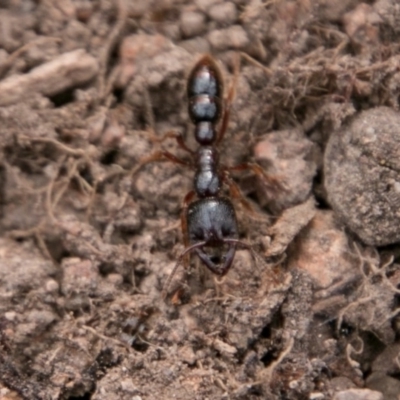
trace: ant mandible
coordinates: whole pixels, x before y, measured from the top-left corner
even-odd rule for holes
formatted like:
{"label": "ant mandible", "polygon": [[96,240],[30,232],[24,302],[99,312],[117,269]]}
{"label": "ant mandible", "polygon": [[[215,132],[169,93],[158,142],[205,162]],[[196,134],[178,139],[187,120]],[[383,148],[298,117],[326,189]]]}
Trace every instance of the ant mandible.
{"label": "ant mandible", "polygon": [[[163,289],[164,297],[167,291],[173,275],[183,260],[188,267],[188,257],[191,253],[195,253],[206,267],[213,273],[219,276],[224,276],[232,266],[237,246],[241,246],[251,251],[253,258],[254,254],[250,245],[238,239],[238,226],[234,207],[230,199],[221,195],[221,191],[224,183],[228,184],[232,195],[239,198],[246,208],[250,208],[240,191],[229,175],[229,171],[249,169],[262,178],[265,184],[273,190],[278,184],[273,177],[267,176],[257,164],[243,164],[229,168],[220,165],[217,147],[223,138],[228,125],[230,108],[234,94],[235,81],[231,86],[227,99],[225,108],[222,103],[223,82],[220,70],[213,58],[209,55],[204,55],[194,66],[189,76],[187,84],[188,110],[191,121],[195,124],[194,135],[196,141],[199,145],[198,149],[194,151],[187,147],[182,137],[173,133],[167,133],[162,140],[167,137],[175,137],[180,147],[191,154],[192,162],[187,162],[166,151],[159,151],[141,161],[135,169],[135,172],[145,164],[155,161],[164,161],[168,160],[183,165],[188,165],[195,169],[194,184],[194,189],[185,196],[181,217],[181,222],[185,248],[181,254]],[[215,262],[215,258],[208,253],[205,249],[215,249],[220,250],[225,248],[225,254]],[[222,122],[218,133],[216,127],[222,115]]]}

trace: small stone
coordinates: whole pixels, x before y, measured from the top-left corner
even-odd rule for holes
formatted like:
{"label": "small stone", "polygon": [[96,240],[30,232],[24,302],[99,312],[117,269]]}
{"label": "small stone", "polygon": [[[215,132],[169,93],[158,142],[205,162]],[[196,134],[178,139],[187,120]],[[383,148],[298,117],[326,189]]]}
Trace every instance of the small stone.
{"label": "small stone", "polygon": [[[374,372],[367,378],[366,385],[370,389],[364,389],[374,393],[380,393],[381,397],[376,396],[376,397],[355,398],[355,400],[370,400],[397,399],[400,392],[400,383],[398,379],[388,376],[382,372]],[[349,399],[344,397],[336,400],[347,400]]]}
{"label": "small stone", "polygon": [[311,392],[309,396],[309,400],[323,400],[325,399],[325,395],[323,393],[319,392]]}
{"label": "small stone", "polygon": [[58,282],[53,279],[50,279],[46,281],[45,288],[46,292],[51,293],[57,292],[59,290],[59,286]]}
{"label": "small stone", "polygon": [[13,311],[9,311],[4,314],[4,317],[9,321],[14,321],[16,319],[17,313]]}
{"label": "small stone", "polygon": [[180,19],[180,27],[183,37],[193,37],[199,35],[205,31],[206,27],[204,14],[199,12],[186,11],[181,14]]}
{"label": "small stone", "polygon": [[129,233],[137,232],[140,228],[142,224],[141,212],[138,205],[132,201],[128,200],[124,207],[120,210],[118,212],[115,219],[115,226],[125,232],[131,232]]}
{"label": "small stone", "polygon": [[216,338],[213,344],[213,345],[215,349],[226,356],[232,356],[236,354],[237,353],[237,349],[234,347]]}
{"label": "small stone", "polygon": [[49,311],[43,310],[33,310],[31,311],[30,311],[27,317],[27,321],[35,324],[39,326],[47,326],[52,323],[55,319],[56,318],[55,314]]}
{"label": "small stone", "polygon": [[263,186],[262,181],[258,186],[259,188],[258,193],[260,202],[263,207],[267,206],[275,212],[279,212],[289,207],[303,203],[309,196],[311,192],[313,181],[317,168],[315,145],[308,139],[302,131],[295,129],[290,130],[276,131],[270,133],[260,142],[254,147],[254,155],[257,162],[262,166],[265,164],[265,170],[266,174],[270,174],[280,181],[285,190],[276,190],[273,194],[269,193],[268,188]]}
{"label": "small stone", "polygon": [[333,391],[338,392],[344,391],[352,388],[356,388],[355,384],[350,378],[342,376],[338,376],[340,377],[333,377],[330,383],[331,383],[331,387]]}
{"label": "small stone", "polygon": [[138,391],[138,389],[134,384],[131,379],[122,379],[120,383],[121,389],[123,392],[131,394],[136,394]]}
{"label": "small stone", "polygon": [[236,8],[234,4],[230,2],[225,2],[218,4],[214,5],[209,9],[208,14],[211,19],[220,24],[227,26],[231,25],[236,22],[237,16],[237,12]]}
{"label": "small stone", "polygon": [[115,273],[109,273],[111,274],[107,275],[107,281],[116,286],[118,286],[122,284],[123,282],[123,276],[119,274]]}
{"label": "small stone", "polygon": [[195,0],[194,2],[197,8],[202,11],[205,12],[211,8],[214,5],[218,3],[221,3],[221,0]]}
{"label": "small stone", "polygon": [[356,234],[366,244],[373,246],[382,246],[392,244],[400,241],[400,189],[400,116],[398,112],[388,107],[378,107],[360,113],[341,129],[330,136],[325,153],[324,166],[325,186],[330,204],[335,212],[348,228]]}
{"label": "small stone", "polygon": [[251,43],[249,39],[246,31],[239,25],[234,25],[230,27],[225,29],[212,31],[208,36],[208,40],[211,45],[215,50],[219,50],[221,51],[229,49],[243,49]]}
{"label": "small stone", "polygon": [[336,224],[334,213],[330,211],[323,211],[319,210],[313,219],[297,238],[295,241],[295,246],[296,250],[292,256],[289,256],[289,268],[298,268],[307,272],[313,279],[317,289],[325,289],[341,281],[345,284],[347,282],[356,281],[359,276],[359,271],[357,263],[352,262],[348,255],[351,250],[348,245],[348,240],[340,225]]}
{"label": "small stone", "polygon": [[210,45],[207,40],[202,37],[195,37],[195,38],[184,40],[180,42],[180,46],[190,53],[192,54],[197,53],[203,54],[211,52],[210,51]]}
{"label": "small stone", "polygon": [[183,361],[190,365],[194,365],[197,359],[197,358],[191,346],[184,346],[180,351],[180,356],[182,360]]}
{"label": "small stone", "polygon": [[358,51],[371,51],[371,46],[379,44],[379,26],[382,22],[382,21],[378,13],[369,4],[361,3],[358,6],[343,16],[343,25],[346,32]]}
{"label": "small stone", "polygon": [[264,238],[266,250],[265,256],[267,257],[279,255],[284,253],[293,240],[303,228],[305,228],[315,215],[316,211],[314,198],[310,197],[307,201],[299,205],[284,210],[274,224],[269,230],[268,235],[270,239],[268,237]]}
{"label": "small stone", "polygon": [[117,122],[118,121],[113,120],[108,123],[101,137],[101,145],[107,148],[112,149],[118,146],[125,135],[126,131],[125,127]]}
{"label": "small stone", "polygon": [[155,35],[139,34],[127,36],[121,41],[119,52],[119,71],[118,78],[115,85],[122,88],[126,86],[129,81],[138,71],[138,65],[159,54],[164,50],[169,47],[170,42],[163,36],[158,34]]}
{"label": "small stone", "polygon": [[297,380],[293,380],[289,382],[289,388],[293,390],[296,390],[299,386],[299,382]]}
{"label": "small stone", "polygon": [[[43,257],[31,243],[26,242],[22,244],[10,239],[4,238],[0,238],[0,281],[3,285],[0,285],[0,298],[7,298],[11,297],[16,298],[23,292],[25,296],[32,290],[38,290],[42,288],[44,283],[57,272],[53,263]],[[24,219],[28,218],[24,213]]]}
{"label": "small stone", "polygon": [[372,364],[372,371],[374,372],[378,371],[383,372],[388,375],[395,376],[400,373],[400,369],[399,365],[396,355],[400,354],[400,343],[393,343],[386,347],[375,359]]}
{"label": "small stone", "polygon": [[344,391],[338,392],[334,395],[333,400],[384,400],[382,393],[375,391],[374,391],[367,389],[350,389]]}
{"label": "small stone", "polygon": [[64,258],[62,262],[62,268],[64,272],[61,289],[65,295],[69,295],[73,293],[83,293],[88,294],[93,293],[98,284],[98,277],[99,279],[98,269],[91,261],[78,258]]}

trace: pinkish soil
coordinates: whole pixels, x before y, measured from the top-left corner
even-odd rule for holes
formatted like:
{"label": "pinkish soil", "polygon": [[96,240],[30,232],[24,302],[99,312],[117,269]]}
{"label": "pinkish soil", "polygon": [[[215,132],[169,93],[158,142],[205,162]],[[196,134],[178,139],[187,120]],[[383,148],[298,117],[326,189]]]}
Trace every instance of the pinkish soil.
{"label": "pinkish soil", "polygon": [[[0,399],[79,399],[106,400],[175,399],[397,399],[400,392],[399,270],[400,140],[397,130],[400,78],[400,10],[397,0],[347,1],[141,0],[69,0],[58,2],[23,0],[0,0]],[[204,53],[212,54],[224,75],[225,97],[235,88],[228,129],[219,148],[223,165],[257,162],[264,172],[256,177],[250,170],[231,174],[244,197],[234,196],[241,237],[254,251],[238,250],[231,271],[219,281],[193,256],[190,269],[177,269],[164,300],[161,292],[184,247],[179,216],[185,195],[193,188],[193,170],[168,162],[152,162],[137,170],[140,160],[163,148],[187,160],[191,159],[173,139],[156,140],[171,131],[182,133],[189,148],[197,148],[187,111],[186,84],[189,71]]]}

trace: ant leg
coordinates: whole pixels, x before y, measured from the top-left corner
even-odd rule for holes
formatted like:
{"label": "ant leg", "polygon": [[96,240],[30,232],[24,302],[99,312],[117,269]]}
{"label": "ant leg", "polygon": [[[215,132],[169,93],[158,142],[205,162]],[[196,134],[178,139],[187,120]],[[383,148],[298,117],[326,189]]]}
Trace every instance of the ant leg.
{"label": "ant leg", "polygon": [[162,296],[165,300],[167,293],[167,291],[172,280],[172,279],[176,272],[179,266],[182,262],[187,254],[196,249],[205,245],[206,243],[207,242],[203,241],[194,244],[186,248],[180,255],[175,265],[166,282],[162,290]]}
{"label": "ant leg", "polygon": [[230,194],[233,199],[238,199],[240,203],[251,215],[251,216],[259,218],[260,217],[260,213],[256,211],[249,201],[247,200],[239,187],[234,181],[227,170],[224,170],[222,176],[223,181],[227,183],[229,187]]}
{"label": "ant leg", "polygon": [[150,96],[149,92],[146,88],[143,93],[145,108],[145,115],[149,126],[148,129],[150,132],[150,140],[154,143],[161,143],[169,138],[175,138],[181,148],[190,153],[194,152],[185,145],[182,135],[179,134],[173,131],[169,131],[160,138],[155,134],[155,121],[154,114],[152,108]]}
{"label": "ant leg", "polygon": [[171,153],[170,153],[166,151],[162,151],[160,150],[146,157],[145,157],[141,160],[139,162],[130,172],[130,176],[134,176],[144,165],[157,161],[163,162],[164,161],[170,161],[180,165],[191,166],[191,163],[188,162],[177,157]]}
{"label": "ant leg", "polygon": [[225,102],[225,106],[223,114],[222,121],[219,131],[218,136],[216,143],[218,145],[222,140],[228,127],[230,112],[235,95],[237,83],[240,67],[240,56],[236,56],[234,64],[234,74],[233,79],[230,85],[228,95]]}
{"label": "ant leg", "polygon": [[264,170],[258,164],[254,163],[245,163],[232,167],[227,167],[226,170],[231,171],[245,171],[249,170],[255,174],[263,183],[266,189],[272,194],[285,189],[284,185],[277,175],[275,176],[266,174]]}
{"label": "ant leg", "polygon": [[[189,205],[193,200],[195,196],[195,192],[194,191],[190,191],[185,197],[183,202],[183,206],[181,212],[181,227],[183,236],[183,240],[185,248],[188,248],[189,246],[188,223],[187,225],[187,210]],[[184,258],[183,260],[184,268],[188,269],[190,262],[190,256],[188,253]]]}
{"label": "ant leg", "polygon": [[161,143],[170,138],[172,138],[176,140],[180,148],[191,154],[194,154],[195,152],[187,146],[182,135],[182,134],[176,132],[171,130],[172,131],[167,131],[162,137],[158,137],[153,134],[151,135],[150,140],[154,143]]}
{"label": "ant leg", "polygon": [[242,247],[249,251],[253,260],[254,264],[261,275],[261,271],[257,262],[257,260],[261,260],[263,263],[264,261],[259,254],[257,254],[256,250],[255,252],[251,245],[238,239],[236,239],[224,238],[224,242],[234,244]]}
{"label": "ant leg", "polygon": [[218,267],[210,258],[208,254],[206,254],[202,248],[197,248],[195,251],[200,259],[210,271],[219,276],[224,276],[229,270],[231,266],[235,256],[236,248],[235,244],[230,243],[229,249],[225,257],[225,261],[222,267]]}

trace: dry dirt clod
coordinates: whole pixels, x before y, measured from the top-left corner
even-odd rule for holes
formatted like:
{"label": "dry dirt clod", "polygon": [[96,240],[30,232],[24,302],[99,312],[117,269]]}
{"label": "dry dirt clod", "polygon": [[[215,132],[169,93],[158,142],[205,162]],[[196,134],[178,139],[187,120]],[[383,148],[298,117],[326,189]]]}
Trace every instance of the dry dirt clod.
{"label": "dry dirt clod", "polygon": [[[288,268],[297,268],[303,270],[313,279],[316,290],[321,290],[319,297],[322,298],[335,293],[340,292],[340,283],[343,290],[348,285],[354,284],[360,277],[358,265],[354,257],[349,256],[350,249],[349,244],[349,240],[341,228],[341,225],[336,222],[333,212],[329,211],[317,211],[314,217],[308,225],[297,238],[294,242],[289,252]],[[333,285],[335,285],[335,290],[333,290]]]}
{"label": "dry dirt clod", "polygon": [[254,147],[254,155],[256,160],[261,166],[265,166],[266,173],[275,176],[283,186],[283,190],[278,190],[272,197],[261,183],[258,185],[261,204],[278,213],[287,208],[303,203],[310,195],[312,187],[313,179],[316,173],[316,160],[317,150],[315,145],[299,130],[293,129],[294,130],[279,131],[271,132],[261,141]]}
{"label": "dry dirt clod", "polygon": [[361,3],[353,10],[344,15],[343,20],[345,30],[358,52],[363,52],[369,54],[370,50],[370,47],[375,46],[379,43],[379,25],[382,21],[373,7],[365,3]]}
{"label": "dry dirt clod", "polygon": [[[25,294],[43,287],[43,283],[50,277],[56,274],[56,268],[50,261],[43,258],[37,250],[33,247],[32,243],[27,242],[23,244],[19,244],[13,240],[2,238],[0,242],[0,295],[3,299],[10,297],[17,299]],[[0,313],[7,311],[2,306],[6,307],[6,304],[0,304]]]}
{"label": "dry dirt clod", "polygon": [[162,35],[150,35],[142,34],[138,35],[135,35],[131,35],[124,38],[119,46],[119,61],[117,65],[117,75],[115,85],[118,88],[124,88],[132,77],[137,73],[141,65],[161,52],[168,49],[172,44]]}
{"label": "dry dirt clod", "polygon": [[0,99],[0,106],[10,105],[24,99],[27,93],[40,93],[47,96],[53,96],[65,90],[84,84],[93,79],[98,71],[99,67],[95,58],[81,49],[62,54],[53,60],[37,67],[28,73],[20,76],[12,76],[0,82],[0,91],[2,95]]}
{"label": "dry dirt clod", "polygon": [[250,42],[249,38],[246,31],[239,25],[234,25],[229,28],[213,31],[209,33],[207,37],[210,44],[213,49],[217,51],[221,51],[231,49],[239,50],[240,49],[244,49]]}
{"label": "dry dirt clod", "polygon": [[384,107],[379,107],[360,113],[338,131],[331,135],[326,149],[324,162],[325,184],[330,204],[341,220],[346,224],[348,228],[359,236],[364,243],[374,246],[382,246],[400,241],[400,232],[398,228],[400,224],[400,146],[400,115],[392,109]]}
{"label": "dry dirt clod", "polygon": [[[398,0],[97,0],[36,1],[32,0],[0,0],[0,90],[13,81],[12,93],[1,90],[0,107],[0,395],[23,400],[142,400],[153,399],[264,400],[332,400],[335,395],[358,400],[399,400],[400,267],[399,262],[399,162],[398,119],[400,76],[400,5]],[[265,221],[249,216],[246,207],[236,207],[241,241],[254,244],[256,263],[248,251],[238,249],[230,272],[222,279],[216,279],[193,257],[192,268],[180,268],[171,283],[170,301],[164,302],[160,293],[184,246],[179,216],[185,194],[192,189],[193,171],[170,163],[151,163],[131,179],[139,160],[161,149],[189,161],[191,157],[173,140],[157,141],[167,132],[182,133],[189,148],[196,150],[187,108],[186,89],[189,69],[205,53],[212,53],[224,73],[224,101],[234,81],[235,88],[228,127],[219,147],[222,164],[228,167],[251,162],[256,142],[256,161],[265,169],[264,190],[257,190],[253,174],[232,173],[237,186],[258,205],[277,215],[265,217],[270,228],[266,235]],[[383,250],[352,242],[342,223],[368,244],[393,243]],[[375,114],[377,104],[392,108],[380,120]],[[326,194],[319,180],[325,151]],[[235,78],[235,61],[240,51],[241,66]],[[269,244],[262,255],[257,246],[263,241]]]}
{"label": "dry dirt clod", "polygon": [[283,253],[299,232],[311,221],[314,216],[316,211],[315,206],[315,200],[311,196],[308,200],[301,204],[290,208],[283,212],[275,223],[269,230],[268,234],[272,237],[272,240],[266,251],[265,256],[269,257],[279,255]]}
{"label": "dry dirt clod", "polygon": [[65,258],[62,263],[63,275],[61,290],[67,296],[76,293],[85,293],[86,295],[90,295],[94,293],[98,284],[98,268],[93,261],[81,259],[77,258]]}
{"label": "dry dirt clod", "polygon": [[370,390],[375,392],[376,390],[383,396],[379,399],[388,400],[397,400],[400,392],[400,385],[397,379],[380,372],[373,372],[367,379],[366,385]]}
{"label": "dry dirt clod", "polygon": [[375,391],[368,389],[349,389],[347,390],[338,392],[334,395],[333,400],[384,400],[383,394],[380,392]]}
{"label": "dry dirt clod", "polygon": [[184,37],[189,38],[200,34],[205,31],[206,27],[206,19],[204,14],[199,12],[191,11],[186,11],[181,14],[180,19],[180,28],[182,33]]}
{"label": "dry dirt clod", "polygon": [[213,5],[208,11],[209,17],[219,24],[226,26],[233,24],[236,20],[237,16],[237,12],[236,8],[234,4],[230,2],[224,2],[217,4]]}

